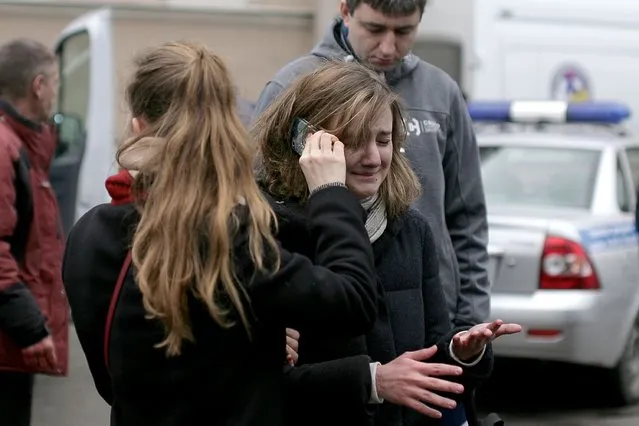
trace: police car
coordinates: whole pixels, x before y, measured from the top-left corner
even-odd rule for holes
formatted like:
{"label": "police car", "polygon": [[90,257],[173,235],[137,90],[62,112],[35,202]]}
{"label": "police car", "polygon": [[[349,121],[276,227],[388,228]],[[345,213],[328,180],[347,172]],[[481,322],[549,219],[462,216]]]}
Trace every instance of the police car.
{"label": "police car", "polygon": [[470,102],[469,112],[476,126],[488,212],[489,228],[489,272],[492,284],[492,317],[523,324],[523,333],[494,343],[497,356],[565,362],[604,368],[620,403],[630,403],[639,400],[639,247],[634,220],[637,186],[639,182],[639,142],[623,132],[623,123],[631,114],[624,105],[610,102],[596,102],[573,104],[552,101],[515,102]]}

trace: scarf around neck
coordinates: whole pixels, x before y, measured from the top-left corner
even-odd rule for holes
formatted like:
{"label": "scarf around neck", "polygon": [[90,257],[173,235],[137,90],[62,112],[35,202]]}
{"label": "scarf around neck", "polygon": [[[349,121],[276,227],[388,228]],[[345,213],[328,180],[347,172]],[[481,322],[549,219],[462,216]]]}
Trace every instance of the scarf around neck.
{"label": "scarf around neck", "polygon": [[375,242],[385,231],[387,224],[387,216],[384,202],[377,193],[376,195],[362,199],[360,202],[367,214],[366,224],[365,224],[369,237],[371,243]]}

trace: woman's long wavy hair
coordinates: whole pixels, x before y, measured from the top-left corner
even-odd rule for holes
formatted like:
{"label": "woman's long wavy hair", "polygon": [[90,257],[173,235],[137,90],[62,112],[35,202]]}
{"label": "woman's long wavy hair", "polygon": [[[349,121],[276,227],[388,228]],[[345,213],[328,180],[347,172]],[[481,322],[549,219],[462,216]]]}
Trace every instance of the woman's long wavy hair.
{"label": "woman's long wavy hair", "polygon": [[367,67],[356,62],[328,61],[318,69],[299,78],[268,107],[251,128],[254,138],[259,147],[256,165],[258,179],[275,196],[299,198],[302,202],[308,198],[308,188],[299,164],[299,158],[291,148],[290,131],[295,117],[303,118],[316,127],[334,134],[344,143],[346,151],[356,149],[370,137],[370,125],[385,108],[390,108],[393,116],[393,128],[392,132],[393,154],[388,175],[380,187],[380,195],[385,202],[388,216],[395,217],[407,210],[420,193],[419,181],[401,150],[406,134],[400,98],[389,87],[381,75]]}
{"label": "woman's long wavy hair", "polygon": [[137,69],[127,89],[127,100],[133,117],[141,119],[146,125],[142,132],[126,141],[118,150],[117,159],[122,166],[121,157],[140,140],[151,137],[161,141],[159,149],[145,160],[136,176],[135,190],[141,216],[132,241],[132,256],[138,285],[149,317],[158,319],[165,325],[166,337],[157,347],[165,347],[169,356],[180,354],[183,340],[193,341],[187,299],[190,294],[203,302],[214,320],[223,327],[230,327],[237,323],[238,316],[250,335],[249,301],[234,272],[233,251],[235,237],[241,225],[247,231],[251,258],[258,270],[276,269],[280,260],[273,255],[277,246],[273,236],[274,214],[259,190],[252,170],[253,156],[247,133],[236,112],[236,94],[228,71],[222,60],[201,45],[183,42],[171,42],[159,46],[140,56],[136,62]]}

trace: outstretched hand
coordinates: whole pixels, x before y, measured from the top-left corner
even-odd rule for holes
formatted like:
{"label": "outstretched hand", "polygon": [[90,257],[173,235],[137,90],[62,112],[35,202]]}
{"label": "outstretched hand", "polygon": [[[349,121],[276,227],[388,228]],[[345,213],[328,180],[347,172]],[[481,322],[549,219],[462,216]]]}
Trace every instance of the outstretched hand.
{"label": "outstretched hand", "polygon": [[501,336],[515,334],[522,331],[522,325],[511,323],[505,323],[500,319],[487,323],[479,324],[464,332],[454,335],[452,348],[454,355],[462,361],[468,361],[478,356],[482,351],[485,345]]}

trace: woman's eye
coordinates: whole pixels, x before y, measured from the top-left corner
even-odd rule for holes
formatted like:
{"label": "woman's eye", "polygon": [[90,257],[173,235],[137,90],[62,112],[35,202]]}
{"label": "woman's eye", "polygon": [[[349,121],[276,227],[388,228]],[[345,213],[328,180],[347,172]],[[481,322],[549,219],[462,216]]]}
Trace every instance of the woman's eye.
{"label": "woman's eye", "polygon": [[392,140],[380,140],[382,141],[377,141],[378,144],[383,145],[387,145],[392,142],[390,141]]}

